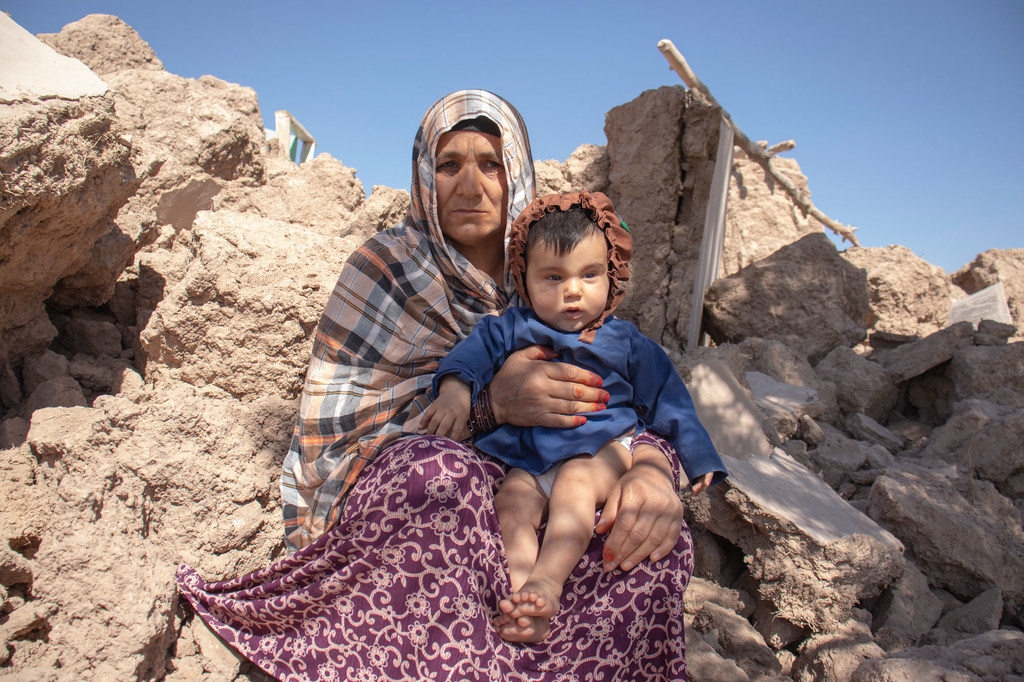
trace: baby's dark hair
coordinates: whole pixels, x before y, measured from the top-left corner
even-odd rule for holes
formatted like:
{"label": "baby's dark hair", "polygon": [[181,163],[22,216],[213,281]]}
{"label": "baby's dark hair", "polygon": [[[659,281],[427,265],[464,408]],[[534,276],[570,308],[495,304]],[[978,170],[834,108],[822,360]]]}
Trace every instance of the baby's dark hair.
{"label": "baby's dark hair", "polygon": [[527,254],[535,243],[553,246],[557,255],[563,256],[574,248],[590,234],[604,235],[599,226],[582,207],[575,206],[563,211],[548,212],[530,226],[525,249]]}

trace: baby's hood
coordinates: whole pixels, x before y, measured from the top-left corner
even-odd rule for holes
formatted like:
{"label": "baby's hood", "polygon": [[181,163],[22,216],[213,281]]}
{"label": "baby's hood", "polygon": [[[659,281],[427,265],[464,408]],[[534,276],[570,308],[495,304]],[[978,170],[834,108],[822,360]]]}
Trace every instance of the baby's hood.
{"label": "baby's hood", "polygon": [[530,227],[547,213],[567,210],[573,207],[581,207],[602,230],[609,248],[609,294],[605,309],[600,316],[581,332],[580,341],[591,343],[597,330],[620,303],[626,292],[623,284],[630,279],[629,263],[632,251],[632,241],[627,226],[616,213],[610,199],[601,192],[580,191],[575,193],[551,194],[535,199],[523,210],[514,222],[510,231],[508,249],[508,269],[521,299],[530,302],[525,288],[526,246]]}

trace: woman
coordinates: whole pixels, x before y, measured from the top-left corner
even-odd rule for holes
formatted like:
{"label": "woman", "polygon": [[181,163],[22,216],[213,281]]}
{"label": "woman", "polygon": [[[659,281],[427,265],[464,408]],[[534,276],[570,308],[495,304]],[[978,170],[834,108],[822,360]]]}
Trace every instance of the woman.
{"label": "woman", "polygon": [[[400,437],[415,431],[438,360],[483,317],[508,307],[513,289],[504,268],[504,242],[513,219],[533,197],[533,168],[525,126],[513,107],[492,93],[472,89],[443,97],[426,113],[413,146],[412,206],[403,226],[376,235],[350,257],[318,328],[295,433],[282,478],[287,539],[296,553],[253,575],[209,585],[186,565],[179,570],[179,585],[198,613],[226,640],[268,672],[286,679],[542,679],[685,679],[682,596],[693,567],[689,532],[682,533],[674,456],[660,440],[641,434],[629,469],[612,492],[596,530],[608,538],[594,540],[567,584],[550,637],[541,645],[523,646],[502,641],[491,624],[499,600],[510,594],[506,559],[493,506],[493,494],[503,475],[503,467],[469,447],[441,437]],[[475,405],[472,423],[478,431],[503,423],[571,427],[607,399],[595,376],[581,369],[549,362],[545,349],[530,348],[510,357]]]}

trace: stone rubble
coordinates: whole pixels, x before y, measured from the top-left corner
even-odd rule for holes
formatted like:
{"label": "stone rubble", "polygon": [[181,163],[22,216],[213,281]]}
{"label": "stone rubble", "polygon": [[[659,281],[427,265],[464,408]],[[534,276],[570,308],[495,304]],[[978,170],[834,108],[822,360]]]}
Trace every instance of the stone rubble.
{"label": "stone rubble", "polygon": [[814,364],[838,346],[853,347],[865,338],[869,307],[869,292],[865,272],[845,260],[823,233],[812,233],[743,268],[736,273],[716,280],[705,295],[706,331],[715,343],[736,343],[746,338],[758,337],[776,340],[799,351]]}
{"label": "stone rubble", "polygon": [[[11,66],[0,81],[0,117],[0,533],[0,679],[266,680],[267,676],[225,646],[177,599],[174,566],[187,561],[215,580],[251,572],[283,555],[277,482],[315,325],[347,254],[368,235],[401,221],[410,199],[404,190],[375,186],[368,198],[354,170],[324,153],[299,167],[274,155],[265,140],[255,91],[208,76],[193,81],[168,73],[147,43],[116,17],[92,14],[32,44],[84,62],[48,57],[87,81],[75,96],[39,96],[46,85]],[[538,191],[608,191],[636,239],[634,282],[620,314],[669,349],[733,475],[701,496],[684,495],[696,549],[696,572],[684,597],[688,661],[692,680],[1024,680],[1024,453],[1024,249],[988,250],[950,276],[902,247],[836,249],[817,223],[803,215],[757,166],[738,154],[732,169],[722,270],[705,299],[704,320],[713,344],[684,355],[697,259],[718,139],[718,114],[678,86],[645,92],[607,113],[605,146],[583,145],[566,161],[538,161]],[[775,161],[805,192],[809,185],[792,158]],[[0,31],[27,40],[9,18]]]}

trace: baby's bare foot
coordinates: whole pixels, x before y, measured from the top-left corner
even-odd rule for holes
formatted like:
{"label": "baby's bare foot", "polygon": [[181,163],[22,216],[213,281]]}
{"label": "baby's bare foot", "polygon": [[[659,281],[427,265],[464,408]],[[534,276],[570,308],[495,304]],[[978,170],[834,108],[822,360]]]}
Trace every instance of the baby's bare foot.
{"label": "baby's bare foot", "polygon": [[[516,624],[516,620],[506,613],[502,612],[492,618],[492,624],[499,634],[505,629]],[[501,600],[504,602],[508,600]]]}
{"label": "baby's bare foot", "polygon": [[500,637],[505,640],[510,642],[533,643],[541,641],[546,637],[550,628],[549,619],[524,617],[516,619],[504,615],[498,617],[493,621]]}
{"label": "baby's bare foot", "polygon": [[546,638],[550,630],[550,620],[557,612],[562,586],[542,576],[532,575],[521,589],[499,603],[502,613],[495,621],[495,626],[503,639],[516,642],[539,642]]}
{"label": "baby's bare foot", "polygon": [[499,601],[499,608],[503,612],[492,621],[500,637],[511,642],[534,643],[542,641],[547,635],[550,629],[550,618],[521,615],[513,616],[513,612],[520,608],[521,602],[512,601],[514,598],[521,599],[521,593],[517,592],[509,598]]}
{"label": "baby's bare foot", "polygon": [[550,618],[556,615],[563,585],[543,575],[534,573],[527,580],[521,589],[511,595],[508,601],[512,601],[513,607],[508,613],[515,619],[524,616]]}

